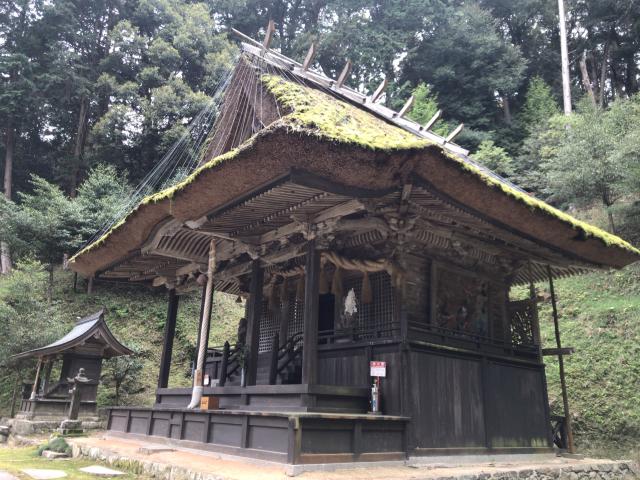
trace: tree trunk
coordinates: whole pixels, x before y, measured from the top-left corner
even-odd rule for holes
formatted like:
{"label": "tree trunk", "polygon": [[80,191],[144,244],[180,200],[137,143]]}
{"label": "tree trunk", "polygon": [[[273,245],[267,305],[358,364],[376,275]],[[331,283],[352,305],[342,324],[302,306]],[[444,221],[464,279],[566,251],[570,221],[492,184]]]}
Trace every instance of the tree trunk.
{"label": "tree trunk", "polygon": [[615,234],[616,234],[616,227],[614,221],[613,213],[611,212],[610,208],[607,208],[607,213],[609,225],[609,229],[610,233]]}
{"label": "tree trunk", "polygon": [[51,305],[52,301],[53,292],[54,274],[54,267],[51,263],[48,267],[49,276],[47,290],[47,300],[49,305]]}
{"label": "tree trunk", "polygon": [[512,123],[512,116],[511,114],[509,98],[506,95],[502,97],[503,110],[504,114],[504,120],[507,125],[511,125]]}
{"label": "tree trunk", "polygon": [[608,69],[608,65],[609,53],[611,44],[611,40],[609,38],[606,43],[604,48],[603,55],[600,72],[599,91],[599,96],[598,101],[600,108],[604,107],[605,88],[606,80],[606,76]]}
{"label": "tree trunk", "polygon": [[579,63],[580,67],[582,82],[584,87],[588,95],[591,100],[594,107],[597,106],[592,86],[589,76],[587,68],[586,59],[586,51],[584,51],[582,55]]}
{"label": "tree trunk", "polygon": [[74,160],[70,183],[69,192],[70,197],[74,198],[76,194],[78,185],[80,181],[81,172],[83,160],[83,155],[86,138],[88,122],[89,103],[89,99],[83,95],[80,101],[80,109],[78,121],[76,140],[74,150]]}
{"label": "tree trunk", "polygon": [[[14,129],[10,119],[6,130],[5,137],[5,162],[3,188],[4,195],[6,199],[11,200],[12,196],[12,186],[13,164],[15,145],[15,129]],[[0,242],[0,274],[7,274],[11,272],[12,268],[12,263],[9,246],[6,242]]]}

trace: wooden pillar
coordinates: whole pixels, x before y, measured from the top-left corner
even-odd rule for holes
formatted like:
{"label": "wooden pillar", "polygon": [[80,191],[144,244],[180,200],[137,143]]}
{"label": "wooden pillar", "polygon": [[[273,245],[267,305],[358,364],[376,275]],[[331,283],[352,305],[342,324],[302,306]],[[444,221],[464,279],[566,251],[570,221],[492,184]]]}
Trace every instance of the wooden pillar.
{"label": "wooden pillar", "polygon": [[[566,429],[567,433],[569,452],[574,454],[575,452],[572,429],[572,425],[569,408],[569,407],[565,377],[563,355],[559,353],[558,357],[560,378]],[[561,342],[559,326],[557,306],[552,275],[551,267],[547,266],[552,306],[556,343],[558,349],[561,349]]]}
{"label": "wooden pillar", "polygon": [[46,362],[46,366],[44,376],[43,391],[43,395],[45,395],[47,390],[50,383],[50,378],[53,365],[55,361],[55,357],[49,357]]}
{"label": "wooden pillar", "polygon": [[317,383],[317,366],[318,326],[319,304],[320,257],[320,253],[316,248],[315,240],[310,240],[307,245],[305,273],[305,293],[304,300],[303,333],[302,384],[310,385]]}
{"label": "wooden pillar", "polygon": [[157,388],[167,388],[169,377],[171,364],[173,345],[175,335],[177,314],[179,301],[179,297],[176,293],[175,289],[168,290],[168,304],[167,315],[164,330],[163,346],[161,356]]}
{"label": "wooden pillar", "polygon": [[30,399],[35,401],[38,390],[38,386],[40,377],[40,373],[42,365],[42,358],[40,357],[39,356],[38,360],[35,378],[34,381],[30,398]]}
{"label": "wooden pillar", "polygon": [[248,354],[245,377],[247,386],[256,384],[257,377],[258,353],[260,330],[260,319],[262,311],[263,293],[263,285],[264,273],[259,259],[253,261],[252,266],[250,286],[250,295],[247,307],[247,330],[246,345],[248,349]]}

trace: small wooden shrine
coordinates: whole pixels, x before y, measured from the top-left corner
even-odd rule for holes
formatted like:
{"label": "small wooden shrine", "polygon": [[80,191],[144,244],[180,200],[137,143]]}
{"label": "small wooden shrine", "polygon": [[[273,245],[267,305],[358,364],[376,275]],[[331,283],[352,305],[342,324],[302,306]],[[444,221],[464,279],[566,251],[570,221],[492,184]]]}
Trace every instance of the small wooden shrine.
{"label": "small wooden shrine", "polygon": [[[243,37],[242,54],[227,88],[223,108],[206,143],[206,152],[197,169],[180,184],[145,199],[126,219],[71,259],[71,268],[89,278],[145,283],[168,289],[168,312],[155,406],[111,408],[108,427],[111,434],[134,435],[232,454],[296,464],[404,459],[414,455],[548,452],[570,429],[553,429],[549,410],[543,352],[563,356],[559,338],[555,349],[542,351],[534,283],[601,269],[620,268],[640,259],[640,252],[625,241],[558,211],[473,161],[466,150],[452,142],[459,128],[446,138],[429,131],[437,117],[424,126],[405,118],[411,102],[397,113],[378,103],[386,83],[369,96],[347,87],[349,64],[336,81],[313,69],[313,47],[302,64],[269,49],[270,31],[264,44]],[[202,288],[203,297],[193,389],[169,388],[168,381],[179,298],[185,292]],[[213,349],[208,343],[213,289],[245,298],[246,310],[237,337]],[[380,412],[372,412],[370,364],[386,367],[380,383]],[[528,284],[529,297],[510,299],[511,288]]]}
{"label": "small wooden shrine", "polygon": [[[94,417],[97,412],[96,400],[103,359],[124,355],[130,355],[134,353],[117,340],[110,331],[104,319],[104,310],[100,311],[78,320],[73,329],[60,339],[48,345],[18,354],[12,357],[14,360],[37,359],[37,368],[34,381],[25,388],[18,416],[26,419],[60,418],[66,417],[69,412],[71,381],[82,368],[89,381],[82,385],[80,393],[81,399],[79,413],[80,417]],[[52,372],[59,370],[57,379],[51,378]]]}

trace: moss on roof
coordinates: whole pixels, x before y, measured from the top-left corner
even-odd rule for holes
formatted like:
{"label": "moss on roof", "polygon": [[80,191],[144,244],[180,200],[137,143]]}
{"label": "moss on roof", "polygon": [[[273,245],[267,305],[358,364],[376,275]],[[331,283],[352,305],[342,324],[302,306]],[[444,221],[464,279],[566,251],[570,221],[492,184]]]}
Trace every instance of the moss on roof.
{"label": "moss on roof", "polygon": [[532,210],[538,210],[557,219],[569,224],[586,238],[591,237],[599,239],[607,246],[614,245],[640,255],[640,251],[624,240],[599,228],[577,219],[536,198],[515,189],[509,185],[488,175],[476,166],[456,155],[445,150],[442,146],[416,136],[398,127],[391,125],[367,112],[320,91],[284,79],[276,75],[264,75],[261,80],[281,104],[289,108],[291,112],[283,118],[288,125],[302,129],[311,129],[321,136],[345,143],[352,143],[369,148],[387,150],[421,148],[432,145],[438,147],[448,157],[463,169],[481,178],[484,183],[493,188],[497,188],[510,197],[524,204]]}
{"label": "moss on roof", "polygon": [[[571,226],[577,233],[585,238],[596,238],[608,246],[616,246],[640,256],[640,251],[619,237],[575,218],[534,197],[515,189],[509,185],[490,176],[463,158],[446,150],[443,146],[417,136],[385,121],[368,112],[324,92],[285,79],[277,75],[262,75],[261,79],[268,91],[272,93],[280,105],[289,111],[269,128],[276,128],[281,125],[291,129],[338,142],[352,144],[373,150],[392,151],[430,148],[437,148],[463,170],[478,177],[490,188],[498,189],[507,196],[521,202],[533,211],[538,211],[555,218]],[[73,257],[71,261],[80,255],[94,249],[103,243],[113,231],[121,227],[134,213],[145,205],[173,199],[178,193],[195,180],[201,173],[237,156],[241,151],[248,148],[256,141],[257,133],[240,147],[214,158],[202,165],[182,181],[171,187],[144,198],[139,205],[95,242],[87,246]]]}
{"label": "moss on roof", "polygon": [[310,130],[320,136],[344,143],[355,144],[362,147],[380,150],[395,150],[417,148],[422,148],[432,143],[398,127],[390,124],[368,112],[357,108],[326,93],[284,79],[276,75],[262,75],[262,82],[275,97],[279,104],[289,109],[290,113],[282,117],[282,122],[294,129]]}

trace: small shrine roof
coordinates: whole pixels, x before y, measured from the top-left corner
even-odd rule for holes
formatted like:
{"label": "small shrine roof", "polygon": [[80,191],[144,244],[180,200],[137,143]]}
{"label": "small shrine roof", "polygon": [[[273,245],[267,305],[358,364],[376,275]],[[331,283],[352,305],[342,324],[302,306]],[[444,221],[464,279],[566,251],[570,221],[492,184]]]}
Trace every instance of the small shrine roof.
{"label": "small shrine roof", "polygon": [[91,339],[92,341],[104,344],[103,357],[108,358],[124,355],[130,355],[134,353],[132,350],[120,343],[110,331],[104,319],[104,310],[100,310],[77,321],[76,325],[64,336],[52,343],[48,345],[17,354],[12,357],[15,359],[20,359],[53,355],[69,351]]}

